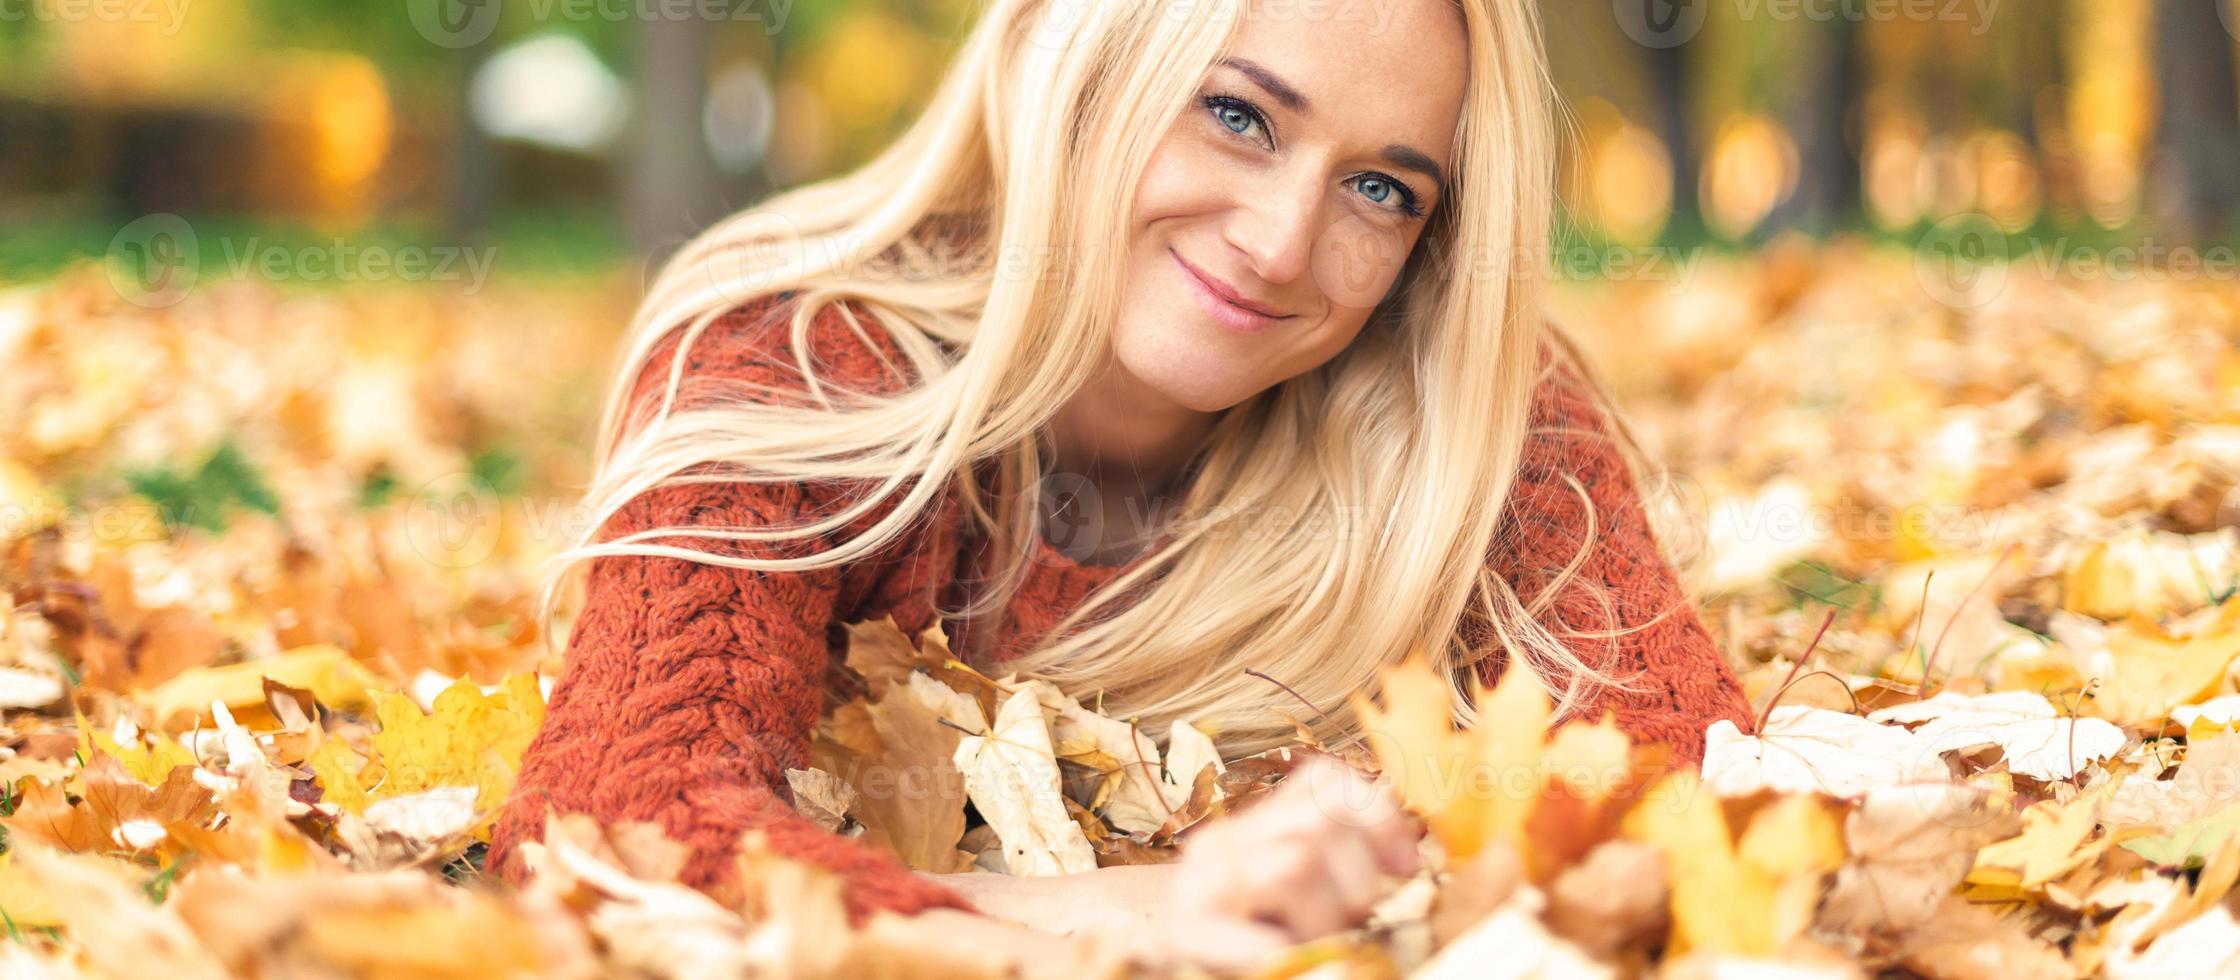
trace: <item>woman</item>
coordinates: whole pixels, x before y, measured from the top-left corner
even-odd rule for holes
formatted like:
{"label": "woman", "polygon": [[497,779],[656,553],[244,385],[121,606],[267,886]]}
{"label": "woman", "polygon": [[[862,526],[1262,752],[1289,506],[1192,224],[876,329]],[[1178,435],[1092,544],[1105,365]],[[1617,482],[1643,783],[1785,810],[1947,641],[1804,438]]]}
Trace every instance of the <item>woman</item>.
{"label": "woman", "polygon": [[1553,139],[1533,5],[1525,0],[1402,0],[1341,4],[993,0],[921,120],[884,154],[854,174],[785,194],[715,226],[671,261],[639,313],[603,426],[603,455],[588,501],[601,533],[566,557],[593,560],[569,658],[491,851],[501,868],[551,809],[657,822],[694,849],[686,881],[722,890],[741,831],[759,827],[779,850],[839,873],[853,915],[975,904],[1053,925],[1187,901],[1200,933],[1283,942],[1346,927],[1413,858],[1401,825],[1283,791],[1234,819],[1251,850],[1188,846],[1180,869],[1115,869],[1045,881],[920,877],[862,844],[825,833],[791,810],[784,770],[805,765],[837,624],[891,614],[911,633],[940,620],[979,667],[1042,678],[1156,732],[1183,718],[1215,733],[1231,758],[1293,740],[1297,701],[1249,668],[1326,711],[1324,738],[1348,733],[1348,697],[1415,649],[1456,679],[1456,718],[1471,720],[1462,680],[1521,658],[1557,697],[1561,718],[1601,716],[1693,763],[1711,721],[1749,722],[1740,690],[1660,556],[1599,388],[1540,311],[1533,258],[1548,238]]}

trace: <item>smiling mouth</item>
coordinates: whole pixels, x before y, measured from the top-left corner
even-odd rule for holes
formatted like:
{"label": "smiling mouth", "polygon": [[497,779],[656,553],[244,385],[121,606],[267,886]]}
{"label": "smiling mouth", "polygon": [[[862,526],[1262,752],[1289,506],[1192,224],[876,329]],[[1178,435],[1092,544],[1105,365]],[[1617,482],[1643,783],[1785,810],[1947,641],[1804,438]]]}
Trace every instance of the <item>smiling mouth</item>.
{"label": "smiling mouth", "polygon": [[1296,315],[1280,313],[1267,306],[1244,299],[1233,288],[1196,268],[1170,248],[1168,252],[1177,264],[1194,297],[1210,316],[1226,328],[1243,333],[1256,333],[1284,320],[1294,319]]}

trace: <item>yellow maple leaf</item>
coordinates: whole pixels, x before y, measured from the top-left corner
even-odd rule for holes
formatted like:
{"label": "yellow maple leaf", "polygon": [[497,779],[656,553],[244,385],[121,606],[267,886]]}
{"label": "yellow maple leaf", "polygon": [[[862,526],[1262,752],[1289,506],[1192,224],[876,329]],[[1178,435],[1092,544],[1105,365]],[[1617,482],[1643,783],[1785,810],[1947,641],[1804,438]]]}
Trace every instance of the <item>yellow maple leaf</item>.
{"label": "yellow maple leaf", "polygon": [[350,813],[362,815],[369,802],[361,776],[367,760],[337,738],[324,738],[306,760],[306,764],[313,770],[322,789],[321,802],[333,804]]}
{"label": "yellow maple leaf", "polygon": [[210,704],[215,701],[237,709],[262,708],[266,698],[264,683],[267,678],[287,686],[309,690],[321,704],[345,710],[362,710],[369,702],[369,691],[384,686],[382,679],[335,645],[319,644],[293,649],[276,656],[217,667],[193,667],[134,697],[147,709],[155,723],[167,731],[181,731],[209,719]]}
{"label": "yellow maple leaf", "polygon": [[2100,804],[2118,783],[2111,781],[2068,802],[2048,800],[2033,804],[2022,812],[2023,829],[2020,835],[1982,847],[1964,880],[1971,886],[1968,895],[1971,900],[2008,900],[2021,898],[2093,861],[2124,836],[2113,832],[2093,839]]}
{"label": "yellow maple leaf", "polygon": [[1380,669],[1382,707],[1357,698],[1356,710],[1380,765],[1393,779],[1401,799],[1422,818],[1450,855],[1459,861],[1471,858],[1495,839],[1507,840],[1529,854],[1524,827],[1542,793],[1547,769],[1543,762],[1551,702],[1530,670],[1508,669],[1489,694],[1472,687],[1479,723],[1466,733],[1453,729],[1450,687],[1420,654],[1397,666]]}
{"label": "yellow maple leaf", "polygon": [[1513,668],[1505,670],[1493,690],[1474,698],[1479,707],[1477,723],[1464,737],[1470,756],[1469,778],[1447,820],[1455,827],[1445,835],[1466,842],[1469,850],[1454,852],[1461,860],[1472,856],[1492,840],[1505,840],[1516,846],[1520,853],[1532,853],[1523,828],[1543,793],[1547,771],[1542,758],[1547,745],[1551,702],[1531,670]]}
{"label": "yellow maple leaf", "polygon": [[1625,836],[1659,847],[1669,864],[1673,934],[1668,952],[1675,956],[1695,949],[1741,956],[1771,956],[1809,924],[1819,898],[1821,877],[1840,863],[1844,853],[1838,824],[1817,798],[1801,795],[1783,796],[1754,815],[1739,844],[1733,839],[1719,798],[1704,789],[1695,771],[1682,769],[1659,781],[1626,815],[1621,826]]}
{"label": "yellow maple leaf", "polygon": [[[487,814],[475,831],[484,835],[499,802],[509,794],[524,751],[544,718],[545,706],[536,675],[525,673],[508,677],[495,694],[486,694],[469,679],[461,678],[433,699],[433,713],[425,713],[409,697],[386,692],[371,692],[381,729],[370,741],[382,767],[378,786],[362,787],[366,803],[452,786],[476,786],[476,806]],[[338,794],[338,806],[353,796],[347,788],[329,783]],[[339,775],[345,767],[333,765]],[[329,772],[321,770],[323,784]]]}
{"label": "yellow maple leaf", "polygon": [[[1466,759],[1466,748],[1452,725],[1451,696],[1447,684],[1419,657],[1412,657],[1403,664],[1379,669],[1380,705],[1358,696],[1355,705],[1362,731],[1383,770],[1404,803],[1427,820],[1435,820],[1455,803],[1455,796],[1447,791]],[[1442,839],[1453,854],[1455,845]]]}
{"label": "yellow maple leaf", "polygon": [[193,766],[199,762],[191,751],[178,742],[160,733],[146,731],[130,745],[125,745],[108,732],[97,730],[80,715],[77,720],[80,752],[89,758],[96,752],[105,754],[117,760],[131,777],[150,787],[161,785],[173,769],[180,765]]}
{"label": "yellow maple leaf", "polygon": [[2105,635],[2109,663],[2092,698],[2087,701],[2088,712],[2126,726],[2159,724],[2178,706],[2194,702],[2213,692],[2236,657],[2240,657],[2240,595],[2227,600],[2187,635],[2174,635],[2151,621],[2137,616],[2111,626]]}

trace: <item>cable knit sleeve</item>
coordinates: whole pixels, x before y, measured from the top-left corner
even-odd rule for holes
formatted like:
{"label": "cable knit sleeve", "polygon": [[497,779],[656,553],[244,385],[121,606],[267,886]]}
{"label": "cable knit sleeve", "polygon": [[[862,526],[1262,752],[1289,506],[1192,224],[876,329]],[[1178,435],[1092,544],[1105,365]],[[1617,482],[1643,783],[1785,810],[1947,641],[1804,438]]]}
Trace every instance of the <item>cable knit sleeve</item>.
{"label": "cable knit sleeve", "polygon": [[[1586,661],[1633,683],[1637,691],[1598,687],[1578,717],[1592,721],[1611,711],[1617,724],[1638,742],[1668,744],[1675,764],[1701,765],[1705,728],[1723,717],[1749,731],[1751,714],[1743,692],[1661,550],[1600,398],[1574,365],[1544,349],[1542,379],[1534,393],[1530,427],[1517,481],[1490,562],[1528,607],[1589,542],[1590,521],[1594,540],[1570,583],[1536,617]],[[1503,668],[1503,654],[1481,659],[1481,680],[1491,686]],[[1568,635],[1566,631],[1589,633],[1632,629],[1620,636]]]}
{"label": "cable knit sleeve", "polygon": [[[651,820],[692,850],[682,881],[726,898],[735,882],[737,842],[750,828],[764,832],[776,850],[841,875],[848,912],[859,922],[878,909],[907,913],[935,906],[970,907],[959,895],[916,875],[890,856],[820,828],[793,810],[784,771],[807,766],[828,657],[827,627],[838,620],[854,572],[842,567],[784,573],[752,572],[670,558],[610,556],[591,560],[584,603],[569,641],[568,663],[553,693],[545,722],[526,752],[519,780],[495,830],[489,864],[511,880],[522,876],[517,847],[540,836],[547,809],[588,814],[602,821]],[[701,483],[643,493],[602,528],[602,540],[649,528],[694,525],[744,527],[795,524],[828,511],[838,495],[828,488],[801,484]],[[696,341],[688,359],[687,390],[698,380],[740,381],[802,391],[784,316],[767,299],[723,317]],[[820,377],[848,383],[875,380],[886,368],[829,307],[809,334]],[[661,398],[677,342],[674,335],[657,349],[634,386],[632,400]],[[813,549],[804,543],[722,543],[742,556],[799,555]],[[706,549],[710,542],[666,537],[658,543]]]}

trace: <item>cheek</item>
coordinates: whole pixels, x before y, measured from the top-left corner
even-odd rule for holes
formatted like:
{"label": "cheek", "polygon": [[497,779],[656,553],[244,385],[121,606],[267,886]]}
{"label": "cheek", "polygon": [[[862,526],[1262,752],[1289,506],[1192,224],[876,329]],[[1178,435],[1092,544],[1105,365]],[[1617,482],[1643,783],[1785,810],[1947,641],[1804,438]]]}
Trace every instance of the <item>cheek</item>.
{"label": "cheek", "polygon": [[1318,238],[1312,261],[1312,272],[1318,285],[1337,312],[1348,310],[1368,311],[1383,300],[1404,266],[1414,236],[1355,215],[1347,215],[1335,222]]}
{"label": "cheek", "polygon": [[1216,159],[1186,138],[1170,133],[1154,151],[1138,182],[1131,229],[1138,231],[1157,220],[1208,212],[1218,208],[1223,195],[1223,173]]}

